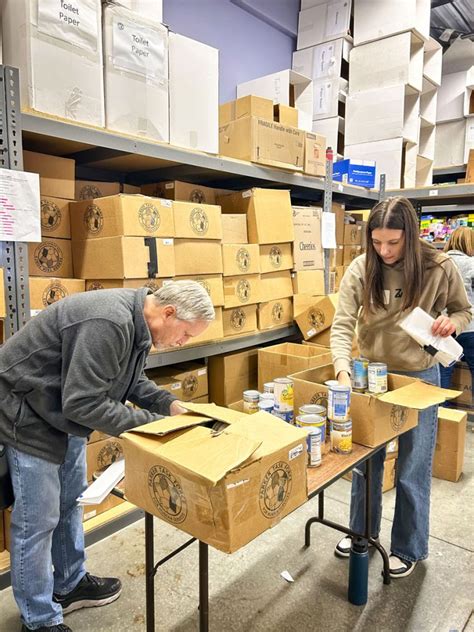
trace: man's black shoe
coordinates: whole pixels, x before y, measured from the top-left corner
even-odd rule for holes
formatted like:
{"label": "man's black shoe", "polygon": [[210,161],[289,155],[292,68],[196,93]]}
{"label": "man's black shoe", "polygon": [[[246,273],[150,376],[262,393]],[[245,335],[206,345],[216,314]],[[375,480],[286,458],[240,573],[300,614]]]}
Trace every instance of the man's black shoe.
{"label": "man's black shoe", "polygon": [[71,628],[64,624],[60,624],[52,626],[45,626],[38,628],[34,630],[30,628],[23,624],[20,632],[72,632]]}
{"label": "man's black shoe", "polygon": [[63,596],[54,594],[53,599],[63,607],[63,614],[67,614],[79,609],[106,605],[116,600],[120,595],[122,588],[121,581],[116,578],[99,578],[86,573],[74,590],[68,594]]}

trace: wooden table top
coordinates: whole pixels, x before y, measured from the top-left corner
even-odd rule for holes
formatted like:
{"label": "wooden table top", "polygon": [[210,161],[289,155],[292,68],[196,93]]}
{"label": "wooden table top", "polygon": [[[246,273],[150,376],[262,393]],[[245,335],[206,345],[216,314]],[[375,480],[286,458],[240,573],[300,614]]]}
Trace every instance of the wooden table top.
{"label": "wooden table top", "polygon": [[345,473],[350,470],[366,457],[377,450],[377,448],[370,448],[357,444],[353,444],[352,453],[347,455],[334,453],[329,451],[328,453],[323,455],[321,466],[308,468],[307,472],[308,494],[310,496],[314,494],[333,483]]}

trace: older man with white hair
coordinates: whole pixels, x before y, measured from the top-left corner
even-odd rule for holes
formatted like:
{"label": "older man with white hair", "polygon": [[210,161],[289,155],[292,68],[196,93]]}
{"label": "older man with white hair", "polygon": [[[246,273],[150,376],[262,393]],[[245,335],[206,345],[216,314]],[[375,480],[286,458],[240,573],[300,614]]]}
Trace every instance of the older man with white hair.
{"label": "older man with white hair", "polygon": [[[104,605],[117,599],[121,591],[120,579],[94,577],[86,572],[82,512],[75,501],[87,486],[85,449],[88,435],[95,429],[117,436],[128,429],[185,411],[171,394],[158,388],[143,372],[152,343],[157,349],[172,346],[180,346],[203,332],[215,316],[211,300],[202,285],[191,281],[168,282],[154,294],[148,289],[117,289],[77,294],[53,304],[34,318],[0,348],[0,443],[5,444],[14,493],[14,502],[11,520],[11,572],[13,592],[21,614],[24,632],[30,630],[66,632],[72,629],[63,624],[63,615],[79,608]],[[137,405],[138,409],[126,406],[127,400]]]}

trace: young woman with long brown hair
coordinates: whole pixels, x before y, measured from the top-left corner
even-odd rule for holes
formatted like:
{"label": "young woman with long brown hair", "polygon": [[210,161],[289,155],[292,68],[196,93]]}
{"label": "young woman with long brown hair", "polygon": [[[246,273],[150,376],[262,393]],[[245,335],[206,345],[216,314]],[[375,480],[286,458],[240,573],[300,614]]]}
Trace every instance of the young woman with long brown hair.
{"label": "young woman with long brown hair", "polygon": [[[439,364],[399,327],[399,322],[418,306],[436,319],[431,332],[445,337],[461,332],[471,320],[471,309],[460,275],[450,258],[419,239],[419,224],[414,208],[405,197],[393,197],[379,203],[371,210],[367,225],[367,253],[355,259],[349,267],[341,282],[338,305],[331,332],[331,346],[337,379],[342,384],[350,385],[350,365],[353,336],[356,328],[361,355],[370,361],[387,363],[389,371],[413,376],[437,385],[440,381]],[[390,572],[392,577],[403,577],[410,574],[418,561],[427,558],[428,552],[431,472],[437,425],[437,406],[419,412],[419,426],[399,436],[396,503],[391,538]],[[382,498],[382,483],[385,449],[381,449],[372,458],[372,513],[371,536],[378,539],[381,520]],[[357,533],[364,533],[364,478],[354,470],[351,495],[350,528]],[[351,539],[347,536],[339,542],[334,552],[339,556],[349,558]]]}

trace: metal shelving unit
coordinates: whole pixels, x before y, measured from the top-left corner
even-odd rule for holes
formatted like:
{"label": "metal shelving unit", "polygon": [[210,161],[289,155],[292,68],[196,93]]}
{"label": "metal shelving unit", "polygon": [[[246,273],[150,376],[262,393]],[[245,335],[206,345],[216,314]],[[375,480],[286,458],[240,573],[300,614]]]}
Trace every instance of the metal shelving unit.
{"label": "metal shelving unit", "polygon": [[474,184],[443,185],[437,186],[433,185],[428,187],[405,189],[388,190],[386,195],[393,196],[402,195],[417,202],[421,202],[425,205],[439,205],[441,199],[443,204],[472,204],[474,197]]}

